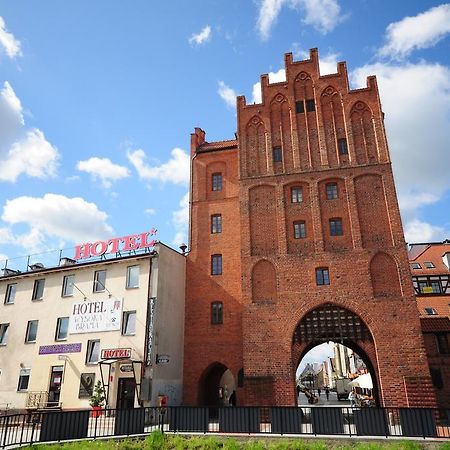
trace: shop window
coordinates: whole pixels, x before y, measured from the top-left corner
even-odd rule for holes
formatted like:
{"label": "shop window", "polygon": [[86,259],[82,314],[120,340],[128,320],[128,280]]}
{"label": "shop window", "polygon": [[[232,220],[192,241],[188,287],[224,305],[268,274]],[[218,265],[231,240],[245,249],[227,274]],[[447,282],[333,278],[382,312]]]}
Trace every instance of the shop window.
{"label": "shop window", "polygon": [[136,311],[127,311],[123,313],[122,332],[123,335],[134,335],[136,330]]}
{"label": "shop window", "polygon": [[94,274],[93,292],[104,292],[106,289],[105,282],[106,284],[106,270],[102,270],[100,271],[96,271]]}
{"label": "shop window", "polygon": [[294,203],[299,203],[303,202],[303,192],[301,187],[292,187],[291,190],[291,202]]}
{"label": "shop window", "polygon": [[211,324],[215,325],[224,323],[223,322],[223,303],[221,302],[212,302],[211,305]]}
{"label": "shop window", "polygon": [[55,337],[55,340],[58,341],[66,340],[67,338],[68,332],[69,318],[67,317],[57,318],[57,325]]}
{"label": "shop window", "polygon": [[329,272],[328,268],[316,268],[316,284],[319,285],[329,285],[330,283],[329,276]]}
{"label": "shop window", "polygon": [[222,273],[222,257],[221,253],[216,255],[212,255],[211,258],[211,274],[214,275],[221,275]]}
{"label": "shop window", "polygon": [[4,304],[13,304],[15,300],[16,291],[17,289],[17,285],[16,283],[12,283],[7,285]]}
{"label": "shop window", "polygon": [[18,386],[17,391],[27,391],[28,387],[31,369],[27,368],[22,368],[20,371],[19,375]]}
{"label": "shop window", "polygon": [[212,234],[221,233],[222,231],[222,218],[221,214],[215,214],[211,216],[211,232]]}
{"label": "shop window", "polygon": [[438,389],[442,389],[444,386],[441,369],[437,368],[430,368],[430,373],[432,380],[433,386]]}
{"label": "shop window", "polygon": [[297,221],[293,223],[294,227],[294,238],[297,239],[305,238],[306,236],[306,226],[304,221]]}
{"label": "shop window", "polygon": [[295,104],[296,108],[296,113],[304,113],[305,111],[304,105],[304,101],[302,100],[298,101],[297,100]]}
{"label": "shop window", "polygon": [[63,277],[63,282],[62,297],[64,297],[73,296],[75,275],[68,275]]}
{"label": "shop window", "polygon": [[27,343],[32,343],[36,342],[38,327],[38,320],[32,320],[28,322],[25,341]]}
{"label": "shop window", "polygon": [[448,334],[446,333],[436,333],[436,339],[437,343],[438,351],[441,354],[449,354],[450,352],[450,348],[448,340]]}
{"label": "shop window", "polygon": [[333,236],[342,236],[343,232],[342,219],[338,218],[334,218],[329,220],[330,231],[330,235]]}
{"label": "shop window", "polygon": [[99,361],[100,353],[100,340],[89,340],[87,346],[86,360],[86,364],[95,364]]}
{"label": "shop window", "polygon": [[7,343],[8,337],[9,323],[3,323],[1,324],[0,325],[0,346],[5,346]]}
{"label": "shop window", "polygon": [[212,176],[212,191],[222,191],[222,173],[213,173]]}
{"label": "shop window", "polygon": [[281,147],[277,146],[278,147],[273,147],[273,162],[282,162],[282,151]]}
{"label": "shop window", "polygon": [[337,183],[327,183],[326,186],[326,198],[329,200],[337,199],[338,197],[338,188]]}
{"label": "shop window", "polygon": [[315,103],[313,99],[307,99],[306,102],[306,110],[307,112],[311,112],[315,111]]}
{"label": "shop window", "polygon": [[43,296],[44,289],[45,283],[45,279],[36,279],[34,283],[32,298],[33,301],[42,300]]}
{"label": "shop window", "polygon": [[348,153],[347,140],[344,138],[340,139],[338,139],[338,147],[339,155],[347,155]]}
{"label": "shop window", "polygon": [[127,267],[127,282],[126,287],[129,289],[134,288],[138,288],[139,286],[140,266],[138,265],[133,265],[135,266],[131,266]]}

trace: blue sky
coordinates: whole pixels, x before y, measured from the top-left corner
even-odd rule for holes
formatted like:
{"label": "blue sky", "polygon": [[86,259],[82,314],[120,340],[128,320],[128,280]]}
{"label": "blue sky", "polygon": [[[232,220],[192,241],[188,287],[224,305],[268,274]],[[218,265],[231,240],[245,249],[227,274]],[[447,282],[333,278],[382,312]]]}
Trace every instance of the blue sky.
{"label": "blue sky", "polygon": [[337,61],[347,60],[352,87],[363,87],[367,75],[376,74],[379,84],[407,241],[414,242],[450,238],[449,189],[450,139],[450,5],[433,1],[333,0],[182,0],[161,2],[105,0],[1,0],[0,13],[0,260],[45,250],[71,247],[78,243],[137,233],[157,227],[159,240],[175,247],[187,239],[187,202],[190,134],[197,125],[205,130],[209,141],[233,138],[236,130],[235,95],[245,95],[248,101],[259,99],[259,74],[268,73],[273,82],[283,78],[283,53],[292,51],[296,60],[305,59],[309,48],[319,47],[322,74],[335,71]]}

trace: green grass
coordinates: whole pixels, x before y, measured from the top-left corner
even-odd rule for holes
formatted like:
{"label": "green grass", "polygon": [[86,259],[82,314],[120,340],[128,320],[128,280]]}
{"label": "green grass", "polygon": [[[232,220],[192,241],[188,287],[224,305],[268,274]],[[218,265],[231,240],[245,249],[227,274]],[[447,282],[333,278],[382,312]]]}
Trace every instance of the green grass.
{"label": "green grass", "polygon": [[197,436],[187,437],[179,435],[170,435],[155,431],[143,439],[108,440],[84,441],[60,444],[41,444],[26,448],[36,450],[55,450],[59,449],[68,450],[199,450],[419,450],[423,449],[444,450],[450,450],[450,442],[434,443],[428,443],[412,441],[366,442],[353,442],[334,440],[327,441],[310,439],[278,438],[274,439],[268,438],[233,438],[210,436]]}

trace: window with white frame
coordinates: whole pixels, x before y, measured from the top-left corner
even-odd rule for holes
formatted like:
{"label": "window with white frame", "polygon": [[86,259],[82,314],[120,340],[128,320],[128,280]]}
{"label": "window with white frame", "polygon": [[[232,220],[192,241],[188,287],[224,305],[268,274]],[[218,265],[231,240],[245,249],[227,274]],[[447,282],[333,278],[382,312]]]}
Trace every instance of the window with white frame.
{"label": "window with white frame", "polygon": [[127,267],[127,283],[126,287],[130,289],[131,288],[138,288],[139,286],[140,265],[135,265]]}
{"label": "window with white frame", "polygon": [[17,283],[12,283],[7,285],[4,304],[13,304],[15,300],[15,298],[17,287]]}
{"label": "window with white frame", "polygon": [[105,282],[106,284],[106,270],[101,270],[99,271],[95,271],[94,275],[93,292],[104,292],[106,287]]}
{"label": "window with white frame", "polygon": [[87,347],[86,360],[86,364],[95,364],[99,361],[100,355],[100,340],[89,340],[88,343]]}
{"label": "window with white frame", "polygon": [[64,297],[73,296],[75,275],[68,275],[63,277],[63,283],[62,296]]}
{"label": "window with white frame", "polygon": [[38,327],[38,320],[30,320],[32,321],[28,321],[26,334],[25,341],[27,343],[32,343],[36,342]]}
{"label": "window with white frame", "polygon": [[136,311],[125,311],[123,314],[122,330],[122,334],[125,335],[134,335],[136,330]]}
{"label": "window with white frame", "polygon": [[19,377],[17,391],[27,391],[28,387],[31,369],[27,368],[23,368],[20,370]]}
{"label": "window with white frame", "polygon": [[7,344],[9,325],[9,323],[3,323],[1,324],[0,325],[0,346],[4,346]]}
{"label": "window with white frame", "polygon": [[67,317],[62,317],[57,319],[57,325],[56,329],[55,340],[58,341],[66,340],[67,338],[68,332],[69,318]]}
{"label": "window with white frame", "polygon": [[45,283],[45,279],[36,279],[34,283],[33,293],[32,296],[32,300],[42,300],[43,296],[44,289]]}

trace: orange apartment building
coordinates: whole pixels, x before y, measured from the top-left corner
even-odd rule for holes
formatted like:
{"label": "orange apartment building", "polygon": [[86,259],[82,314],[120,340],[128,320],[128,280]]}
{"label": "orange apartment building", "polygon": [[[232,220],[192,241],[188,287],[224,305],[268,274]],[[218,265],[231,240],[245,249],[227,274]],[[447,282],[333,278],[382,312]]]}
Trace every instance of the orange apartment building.
{"label": "orange apartment building", "polygon": [[308,61],[294,61],[291,53],[285,55],[286,82],[270,84],[268,75],[261,76],[262,104],[247,104],[244,97],[237,97],[237,131],[235,139],[207,143],[205,132],[197,127],[191,137],[191,175],[190,242],[187,267],[186,318],[184,366],[184,404],[219,405],[231,391],[236,391],[237,405],[296,405],[295,371],[301,358],[314,346],[330,340],[342,343],[355,350],[364,360],[372,375],[378,404],[384,406],[435,406],[435,398],[418,314],[392,172],[376,78],[369,77],[365,88],[354,90],[349,89],[346,63],[339,63],[335,74],[320,76],[317,49],[312,49]]}
{"label": "orange apartment building", "polygon": [[416,295],[422,329],[429,366],[436,395],[438,406],[445,408],[450,406],[450,241],[447,240],[441,243],[414,244],[410,246],[409,256],[413,282]]}

